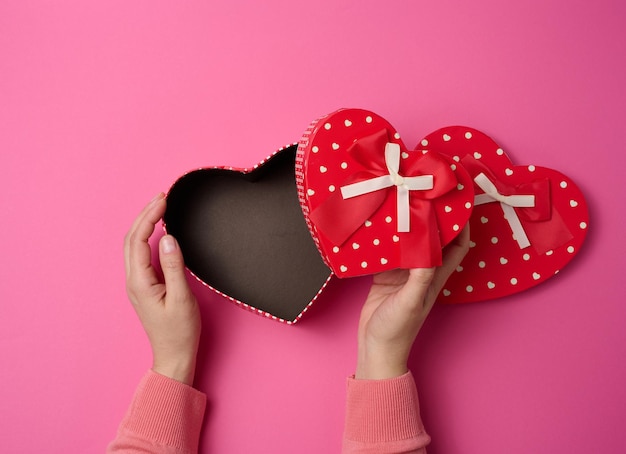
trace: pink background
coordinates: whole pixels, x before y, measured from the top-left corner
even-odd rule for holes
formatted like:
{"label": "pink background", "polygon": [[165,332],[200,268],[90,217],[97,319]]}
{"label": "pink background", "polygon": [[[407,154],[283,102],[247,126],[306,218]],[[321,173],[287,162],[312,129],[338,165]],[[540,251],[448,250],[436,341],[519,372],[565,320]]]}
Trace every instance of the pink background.
{"label": "pink background", "polygon": [[[448,124],[467,124],[493,136],[517,163],[554,167],[578,182],[592,208],[589,236],[580,255],[554,279],[528,292],[499,301],[456,307],[436,307],[421,334],[411,362],[421,394],[424,423],[433,438],[430,453],[619,453],[626,447],[626,363],[624,267],[624,125],[626,105],[626,3],[617,0],[587,1],[337,1],[297,2],[284,0],[215,2],[6,0],[0,3],[0,251],[0,451],[8,453],[54,452],[101,453],[115,432],[141,374],[150,366],[149,345],[125,294],[121,239],[144,203],[189,169],[212,164],[252,165],[280,146],[297,140],[312,119],[341,107],[365,107],[389,119],[412,147],[426,133]],[[294,326],[281,325],[245,311],[196,286],[205,320],[197,385],[210,397],[201,446],[206,453],[339,453],[345,393],[345,377],[354,371],[356,322],[369,280],[335,281],[302,322]]]}

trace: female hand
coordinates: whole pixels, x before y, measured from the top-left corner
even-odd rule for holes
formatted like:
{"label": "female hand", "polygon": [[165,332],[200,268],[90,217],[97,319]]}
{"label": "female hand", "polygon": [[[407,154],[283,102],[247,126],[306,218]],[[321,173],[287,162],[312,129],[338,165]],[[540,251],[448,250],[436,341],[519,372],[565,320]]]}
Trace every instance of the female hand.
{"label": "female hand", "polygon": [[153,371],[189,385],[193,385],[201,327],[201,319],[197,302],[188,285],[185,274],[183,257],[176,240],[170,235],[163,236],[159,243],[159,256],[165,282],[160,281],[156,271],[151,262],[151,249],[148,241],[154,230],[156,224],[163,215],[166,207],[165,196],[161,193],[152,200],[137,217],[125,238],[124,248],[125,256],[127,293],[149,338],[153,354]]}
{"label": "female hand", "polygon": [[407,362],[412,345],[438,294],[449,277],[465,256],[469,248],[469,229],[467,225],[459,236],[443,250],[443,266],[436,268],[427,268],[406,270],[398,269],[387,271],[374,276],[372,286],[361,313],[358,334],[358,357],[355,378],[360,379],[382,379],[400,376],[408,371]]}

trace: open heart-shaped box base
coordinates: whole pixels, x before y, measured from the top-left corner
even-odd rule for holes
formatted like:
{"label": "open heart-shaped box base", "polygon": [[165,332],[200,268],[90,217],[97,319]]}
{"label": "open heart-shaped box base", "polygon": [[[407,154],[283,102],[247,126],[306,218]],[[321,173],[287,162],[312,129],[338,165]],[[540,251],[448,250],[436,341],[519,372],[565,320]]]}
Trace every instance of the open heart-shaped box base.
{"label": "open heart-shaped box base", "polygon": [[168,203],[164,221],[166,231],[177,238],[184,256],[187,268],[204,284],[242,306],[288,323],[295,322],[322,291],[332,274],[321,258],[305,223],[299,203],[294,172],[296,145],[280,150],[252,169],[237,169],[222,167],[205,168],[190,172],[174,183],[167,196]]}

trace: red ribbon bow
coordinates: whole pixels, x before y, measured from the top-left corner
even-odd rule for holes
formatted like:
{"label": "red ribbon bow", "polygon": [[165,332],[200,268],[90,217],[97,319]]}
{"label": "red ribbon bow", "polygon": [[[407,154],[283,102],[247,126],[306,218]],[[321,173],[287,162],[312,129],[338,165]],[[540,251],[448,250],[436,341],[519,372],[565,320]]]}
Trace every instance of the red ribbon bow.
{"label": "red ribbon bow", "polygon": [[[338,192],[331,194],[323,203],[310,213],[310,218],[322,234],[339,247],[354,233],[378,210],[388,197],[396,198],[397,186],[402,185],[402,180],[420,176],[432,176],[432,189],[411,190],[409,194],[409,205],[411,224],[409,232],[398,232],[402,242],[400,268],[428,267],[441,265],[442,259],[442,246],[440,241],[438,224],[432,201],[455,188],[457,184],[457,179],[448,162],[434,152],[428,152],[417,159],[407,160],[400,159],[398,174],[403,178],[394,179],[394,185],[388,186],[346,199]],[[396,143],[389,139],[389,132],[385,129],[371,135],[356,140],[346,152],[353,158],[357,170],[341,183],[342,187],[390,175],[390,170],[385,158],[385,150],[388,143]]]}

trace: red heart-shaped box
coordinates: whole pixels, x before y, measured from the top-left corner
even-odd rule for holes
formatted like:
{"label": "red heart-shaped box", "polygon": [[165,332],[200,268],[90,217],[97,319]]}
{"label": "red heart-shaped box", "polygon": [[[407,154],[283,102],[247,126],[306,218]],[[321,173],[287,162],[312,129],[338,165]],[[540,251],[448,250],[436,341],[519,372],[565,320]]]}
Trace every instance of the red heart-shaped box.
{"label": "red heart-shaped box", "polygon": [[177,238],[189,270],[200,282],[244,308],[270,318],[290,324],[299,320],[321,293],[332,276],[331,271],[325,266],[311,238],[300,209],[294,173],[296,146],[293,145],[277,151],[252,168],[208,167],[189,172],[175,182],[168,193],[164,224],[166,231]]}
{"label": "red heart-shaped box", "polygon": [[296,162],[296,176],[301,206],[309,229],[325,261],[338,277],[349,277],[376,273],[395,268],[431,267],[441,264],[441,249],[458,235],[470,217],[474,196],[471,179],[465,170],[450,158],[427,149],[409,151],[400,139],[400,135],[386,120],[372,112],[359,109],[341,109],[313,122],[304,134],[299,143]]}
{"label": "red heart-shaped box", "polygon": [[475,204],[470,221],[470,249],[463,261],[450,278],[439,296],[438,301],[448,303],[466,303],[502,297],[520,292],[547,280],[559,272],[580,250],[588,230],[589,220],[587,206],[582,193],[570,178],[552,169],[533,165],[515,166],[498,144],[482,132],[465,126],[454,126],[440,129],[423,138],[422,145],[446,155],[463,165],[474,180]]}

